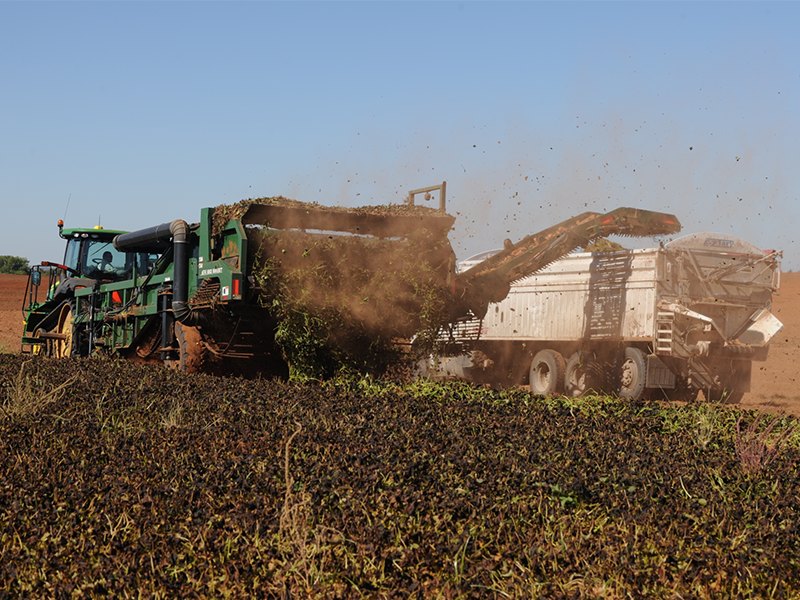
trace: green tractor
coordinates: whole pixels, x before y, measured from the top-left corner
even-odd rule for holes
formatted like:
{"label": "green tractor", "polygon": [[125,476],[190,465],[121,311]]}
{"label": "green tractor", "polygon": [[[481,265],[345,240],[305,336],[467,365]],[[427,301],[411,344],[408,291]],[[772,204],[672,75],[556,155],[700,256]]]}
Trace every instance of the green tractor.
{"label": "green tractor", "polygon": [[[213,361],[212,346],[202,343],[195,330],[200,323],[203,300],[217,298],[225,302],[242,305],[244,290],[239,262],[239,253],[246,253],[247,241],[243,226],[235,221],[215,239],[221,246],[212,248],[211,209],[204,209],[202,223],[191,225],[179,220],[131,233],[101,229],[65,229],[59,221],[59,233],[67,242],[63,263],[44,262],[32,267],[23,305],[24,327],[21,352],[56,357],[83,356],[99,352],[142,361],[161,361],[184,371],[192,361]],[[190,294],[195,302],[189,304]]]}
{"label": "green tractor", "polygon": [[[67,241],[63,263],[44,262],[31,268],[23,309],[25,327],[22,342],[22,352],[57,357],[87,354],[89,348],[91,328],[74,323],[79,312],[78,307],[85,299],[103,289],[112,301],[122,299],[123,288],[117,283],[150,272],[159,255],[143,252],[122,252],[113,247],[113,239],[125,231],[106,230],[99,226],[89,229],[63,229],[63,221],[58,222],[60,236]],[[107,290],[112,285],[114,290]]]}

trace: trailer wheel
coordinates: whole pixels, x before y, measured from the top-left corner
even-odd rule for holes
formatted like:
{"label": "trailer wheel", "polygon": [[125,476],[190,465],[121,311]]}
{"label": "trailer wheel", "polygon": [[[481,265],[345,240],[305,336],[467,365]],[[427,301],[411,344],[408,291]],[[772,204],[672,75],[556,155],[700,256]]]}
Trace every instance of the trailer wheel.
{"label": "trailer wheel", "polygon": [[622,362],[619,372],[619,396],[633,400],[641,400],[645,395],[647,364],[645,353],[637,348],[631,347],[625,348]]}
{"label": "trailer wheel", "polygon": [[530,388],[532,393],[536,395],[549,396],[554,396],[562,394],[564,389],[564,378],[566,367],[566,363],[562,355],[554,350],[546,349],[538,352],[535,356],[531,364],[530,373]]}
{"label": "trailer wheel", "polygon": [[587,352],[577,351],[570,358],[566,363],[565,374],[565,394],[574,397],[580,397],[592,390],[598,390],[600,387],[597,366],[594,360]]}
{"label": "trailer wheel", "polygon": [[208,352],[202,342],[202,337],[199,331],[196,327],[186,326],[179,322],[175,322],[174,327],[175,336],[178,348],[178,358],[173,360],[166,361],[169,367],[179,372],[192,373],[200,372],[203,370],[202,366],[206,359]]}

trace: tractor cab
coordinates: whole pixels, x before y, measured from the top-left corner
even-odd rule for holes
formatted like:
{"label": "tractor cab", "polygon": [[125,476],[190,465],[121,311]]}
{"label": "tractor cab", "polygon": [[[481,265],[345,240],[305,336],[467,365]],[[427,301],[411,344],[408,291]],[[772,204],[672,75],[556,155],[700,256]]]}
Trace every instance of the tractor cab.
{"label": "tractor cab", "polygon": [[59,235],[67,241],[63,263],[55,265],[61,271],[59,281],[62,286],[71,280],[75,280],[69,285],[87,287],[97,283],[107,283],[126,280],[147,275],[159,255],[146,252],[120,251],[113,246],[113,237],[127,232],[115,230],[106,230],[99,226],[89,229],[63,229],[63,223],[59,220]]}
{"label": "tractor cab", "polygon": [[78,229],[60,230],[61,237],[67,240],[63,264],[69,277],[91,279],[105,282],[129,279],[132,275],[135,264],[140,275],[147,272],[149,254],[144,253],[122,252],[115,249],[112,242],[115,236],[125,232],[96,229]]}
{"label": "tractor cab", "polygon": [[100,289],[101,285],[130,280],[148,275],[159,255],[147,252],[119,251],[113,247],[113,238],[125,231],[106,230],[99,226],[88,229],[63,229],[63,221],[58,221],[59,235],[67,241],[64,257],[62,263],[44,262],[31,268],[23,306],[23,318],[25,322],[25,333],[23,337],[23,352],[28,345],[35,353],[40,346],[35,338],[45,339],[55,331],[60,336],[61,314],[65,306],[72,302],[77,290],[88,288]]}

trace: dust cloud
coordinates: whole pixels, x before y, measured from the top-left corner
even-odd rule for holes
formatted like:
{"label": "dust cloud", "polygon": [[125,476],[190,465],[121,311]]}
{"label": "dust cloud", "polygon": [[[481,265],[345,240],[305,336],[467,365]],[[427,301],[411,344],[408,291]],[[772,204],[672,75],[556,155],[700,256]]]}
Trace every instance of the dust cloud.
{"label": "dust cloud", "polygon": [[[308,177],[295,179],[289,189],[299,199],[343,206],[402,203],[408,190],[447,181],[447,211],[457,217],[450,239],[459,260],[502,245],[506,237],[514,241],[588,210],[602,212],[625,206],[673,213],[683,222],[684,234],[711,231],[739,237],[764,249],[773,248],[785,251],[784,269],[799,268],[793,223],[800,221],[800,205],[792,188],[788,158],[774,161],[774,146],[782,134],[767,129],[750,138],[728,132],[723,118],[701,120],[690,125],[654,111],[633,109],[623,112],[609,112],[599,117],[582,117],[577,110],[568,127],[561,118],[558,126],[532,122],[519,114],[483,126],[461,121],[444,129],[431,124],[431,134],[422,126],[402,140],[387,140],[382,134],[361,132],[352,149],[336,157],[320,156]],[[628,247],[648,247],[661,240],[615,240]],[[356,150],[369,158],[354,159]]]}

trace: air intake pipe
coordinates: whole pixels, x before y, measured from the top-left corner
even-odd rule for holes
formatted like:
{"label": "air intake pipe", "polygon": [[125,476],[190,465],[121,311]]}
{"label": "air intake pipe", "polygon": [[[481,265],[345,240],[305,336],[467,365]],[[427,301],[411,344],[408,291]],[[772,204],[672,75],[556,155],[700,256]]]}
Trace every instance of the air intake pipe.
{"label": "air intake pipe", "polygon": [[113,240],[113,245],[118,251],[135,252],[161,252],[168,247],[169,241],[172,240],[173,252],[173,273],[172,310],[174,318],[179,322],[189,325],[195,325],[199,320],[199,315],[192,312],[188,302],[189,246],[189,226],[185,221],[177,219],[171,222],[124,234],[117,235]]}

